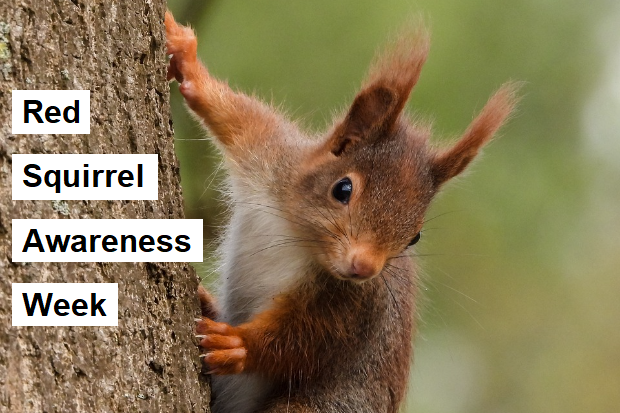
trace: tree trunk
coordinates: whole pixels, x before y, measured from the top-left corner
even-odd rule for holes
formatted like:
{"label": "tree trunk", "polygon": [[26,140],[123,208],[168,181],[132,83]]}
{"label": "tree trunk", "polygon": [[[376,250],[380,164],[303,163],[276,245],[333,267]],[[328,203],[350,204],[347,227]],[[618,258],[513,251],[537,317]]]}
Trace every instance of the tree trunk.
{"label": "tree trunk", "polygon": [[[169,117],[169,90],[165,77],[163,18],[165,7],[164,1],[0,0],[0,319],[0,412],[208,412],[209,385],[200,374],[200,363],[193,333],[194,318],[200,313],[195,291],[199,281],[188,263],[11,263],[11,220],[18,218],[183,218],[178,164],[174,153],[173,133]],[[11,201],[11,157],[16,153],[159,153],[159,201]],[[11,327],[11,282],[114,282],[119,284],[119,327]],[[91,135],[11,135],[11,89],[89,89],[91,93]]]}

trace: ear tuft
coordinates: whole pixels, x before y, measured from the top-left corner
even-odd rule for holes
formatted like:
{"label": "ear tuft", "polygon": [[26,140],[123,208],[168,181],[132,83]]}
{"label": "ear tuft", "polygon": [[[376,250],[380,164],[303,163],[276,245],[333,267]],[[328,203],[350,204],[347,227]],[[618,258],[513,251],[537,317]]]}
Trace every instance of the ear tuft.
{"label": "ear tuft", "polygon": [[438,153],[433,160],[432,172],[435,183],[438,186],[462,172],[475,157],[479,151],[493,136],[513,111],[518,101],[517,93],[521,86],[519,82],[510,82],[503,85],[489,100],[480,113],[470,125],[460,140],[452,147]]}
{"label": "ear tuft", "polygon": [[418,81],[424,64],[427,59],[430,47],[430,37],[429,30],[422,18],[416,16],[405,25],[382,52],[376,54],[366,79],[365,85],[382,84],[396,91],[398,99],[397,111],[401,112],[409,97],[412,90]]}

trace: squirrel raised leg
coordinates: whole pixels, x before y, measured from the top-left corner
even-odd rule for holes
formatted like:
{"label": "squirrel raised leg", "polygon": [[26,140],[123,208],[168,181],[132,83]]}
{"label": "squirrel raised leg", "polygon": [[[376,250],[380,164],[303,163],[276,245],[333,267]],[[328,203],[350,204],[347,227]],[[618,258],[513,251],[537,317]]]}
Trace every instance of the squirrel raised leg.
{"label": "squirrel raised leg", "polygon": [[167,55],[171,55],[167,76],[168,80],[176,79],[180,84],[179,88],[188,105],[203,121],[227,151],[246,150],[254,143],[269,139],[279,133],[285,120],[269,106],[258,100],[232,90],[227,84],[212,77],[205,66],[196,58],[197,40],[192,29],[176,23],[169,10],[165,17]]}

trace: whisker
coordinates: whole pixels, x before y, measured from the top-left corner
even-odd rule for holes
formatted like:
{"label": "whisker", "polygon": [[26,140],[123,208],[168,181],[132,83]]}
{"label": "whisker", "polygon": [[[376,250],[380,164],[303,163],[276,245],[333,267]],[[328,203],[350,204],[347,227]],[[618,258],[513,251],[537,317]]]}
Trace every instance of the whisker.
{"label": "whisker", "polygon": [[253,208],[255,210],[271,214],[272,215],[281,218],[298,225],[303,228],[308,228],[312,229],[317,228],[322,229],[325,233],[333,238],[338,238],[335,234],[327,228],[326,228],[324,224],[319,221],[315,220],[311,220],[294,215],[289,212],[279,208],[273,206],[256,203],[242,202],[237,202],[238,204],[242,204],[262,207],[264,208],[268,208],[284,213],[302,221],[302,222],[289,218],[257,208]]}
{"label": "whisker", "polygon": [[[270,245],[252,253],[250,256],[253,256],[259,253],[275,247],[291,247],[295,246],[304,247],[308,247],[310,246],[299,245],[295,245],[298,241],[283,241],[275,244]],[[300,241],[298,242],[309,242],[307,241]]]}
{"label": "whisker", "polygon": [[340,227],[337,223],[335,218],[332,213],[330,209],[327,209],[329,213],[332,218],[332,220],[329,219],[313,202],[309,200],[311,206],[329,222],[337,228],[339,232],[340,232],[348,239],[346,240],[350,242],[346,233],[343,228]]}
{"label": "whisker", "polygon": [[423,221],[423,225],[437,218],[450,214],[457,212],[461,212],[464,210],[451,210],[453,211],[449,211],[433,216],[432,218],[426,219]]}
{"label": "whisker", "polygon": [[[266,213],[280,218],[288,221],[301,227],[302,228],[315,229],[317,228],[323,231],[326,235],[338,240],[340,238],[332,232],[319,222],[310,221],[304,218],[296,217],[302,220],[302,222],[297,221],[272,212],[263,210],[258,208],[254,208],[254,210]],[[286,213],[292,215],[286,211],[280,209],[272,206],[259,204],[255,203],[241,202],[235,202],[235,204],[255,206],[274,209],[277,211]]]}
{"label": "whisker", "polygon": [[423,233],[432,230],[445,230],[448,228],[438,227],[433,227],[429,228],[424,228],[419,232]]}
{"label": "whisker", "polygon": [[380,275],[385,285],[385,286],[389,293],[392,298],[395,307],[397,311],[397,313],[401,319],[402,321],[402,317],[401,315],[399,306],[397,301],[386,279],[382,273],[381,275]]}
{"label": "whisker", "polygon": [[435,279],[434,278],[432,282],[437,283],[447,288],[464,297],[477,304],[481,304],[478,301],[466,294],[459,290],[448,285],[447,284]]}
{"label": "whisker", "polygon": [[453,300],[453,302],[464,310],[483,330],[486,331],[486,329],[471,312],[463,305],[455,300]]}

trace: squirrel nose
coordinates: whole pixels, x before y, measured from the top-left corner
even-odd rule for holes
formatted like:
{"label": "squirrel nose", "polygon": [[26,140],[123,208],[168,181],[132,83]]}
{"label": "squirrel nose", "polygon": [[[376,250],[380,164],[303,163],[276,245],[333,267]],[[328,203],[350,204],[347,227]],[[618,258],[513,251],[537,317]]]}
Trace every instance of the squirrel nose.
{"label": "squirrel nose", "polygon": [[379,273],[383,266],[383,257],[367,247],[363,246],[358,246],[352,251],[351,262],[349,272],[352,278],[365,279],[371,278]]}
{"label": "squirrel nose", "polygon": [[352,262],[350,271],[352,276],[358,278],[369,278],[375,275],[376,270],[374,266],[369,262],[362,259],[357,258]]}

